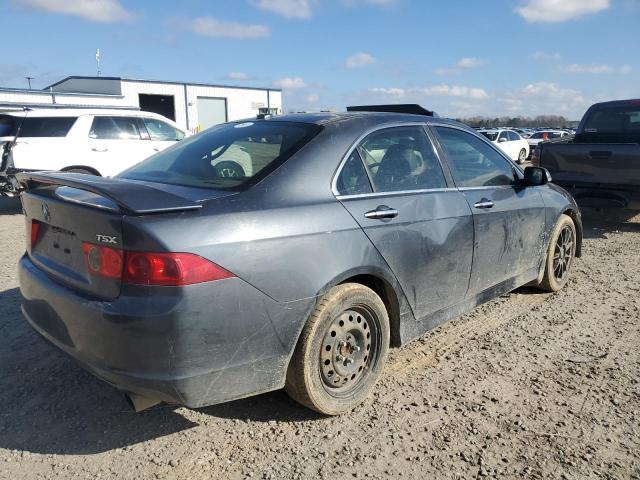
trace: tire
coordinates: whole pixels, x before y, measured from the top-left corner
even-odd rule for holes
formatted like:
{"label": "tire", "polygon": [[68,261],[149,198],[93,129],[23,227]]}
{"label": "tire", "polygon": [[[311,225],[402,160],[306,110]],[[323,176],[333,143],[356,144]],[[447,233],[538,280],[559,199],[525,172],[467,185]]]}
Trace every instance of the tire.
{"label": "tire", "polygon": [[527,157],[527,154],[525,149],[521,149],[518,156],[517,163],[520,164],[524,163]]}
{"label": "tire", "polygon": [[305,406],[325,415],[338,415],[348,412],[361,403],[367,398],[381,373],[387,356],[390,334],[388,314],[382,299],[371,289],[357,283],[346,283],[335,287],[320,298],[301,334],[288,367],[285,388],[290,397]]}
{"label": "tire", "polygon": [[545,267],[545,272],[542,280],[538,287],[543,290],[549,292],[554,292],[563,288],[567,283],[576,250],[576,229],[573,221],[569,216],[562,214],[558,220],[552,232],[547,251]]}

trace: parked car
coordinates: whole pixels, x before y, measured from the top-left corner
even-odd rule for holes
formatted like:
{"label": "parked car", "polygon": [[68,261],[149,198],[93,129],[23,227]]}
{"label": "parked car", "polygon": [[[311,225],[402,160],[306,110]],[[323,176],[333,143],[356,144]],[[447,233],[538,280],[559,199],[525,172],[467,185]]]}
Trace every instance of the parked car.
{"label": "parked car", "polygon": [[595,104],[588,109],[581,121],[574,138],[569,137],[552,143],[542,143],[535,162],[551,171],[555,182],[569,190],[583,207],[608,208],[618,208],[634,210],[640,210],[640,99],[605,102]]}
{"label": "parked car", "polygon": [[[25,189],[21,197],[28,229],[26,252],[18,264],[24,316],[36,331],[101,378],[125,392],[138,410],[163,400],[196,408],[285,387],[293,399],[324,414],[342,414],[365,400],[382,371],[389,346],[403,345],[430,329],[489,300],[527,283],[551,292],[562,288],[568,280],[574,256],[580,256],[582,231],[579,209],[568,193],[549,183],[546,170],[530,166],[524,171],[491,142],[460,123],[426,115],[351,112],[291,115],[222,124],[193,136],[109,179],[70,173],[22,173],[17,176]],[[252,162],[251,174],[229,177],[216,168],[216,160],[232,148],[243,148]]]}
{"label": "parked car", "polygon": [[512,130],[491,129],[478,131],[505,152],[510,158],[518,163],[523,163],[529,155],[529,143],[516,132]]}
{"label": "parked car", "polygon": [[560,130],[550,130],[546,129],[537,131],[530,136],[527,140],[530,149],[530,153],[532,153],[536,146],[540,143],[545,141],[568,137],[570,136],[568,132]]}
{"label": "parked car", "polygon": [[63,108],[0,112],[0,142],[5,144],[2,167],[0,171],[0,193],[15,193],[15,184],[11,179],[17,171],[66,171],[105,176],[114,175],[184,138],[185,132],[169,119],[155,113],[132,110],[110,110],[64,109]]}

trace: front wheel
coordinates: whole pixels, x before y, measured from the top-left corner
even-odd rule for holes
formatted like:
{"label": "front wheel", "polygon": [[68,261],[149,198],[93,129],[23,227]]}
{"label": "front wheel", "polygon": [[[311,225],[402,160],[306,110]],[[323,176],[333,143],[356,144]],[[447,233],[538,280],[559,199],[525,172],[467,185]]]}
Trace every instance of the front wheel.
{"label": "front wheel", "polygon": [[547,251],[547,255],[544,275],[539,287],[543,290],[550,292],[554,292],[563,288],[568,280],[570,271],[576,251],[576,229],[573,220],[567,215],[562,214],[560,217],[552,233]]}
{"label": "front wheel", "polygon": [[335,287],[321,297],[303,330],[289,365],[285,388],[288,394],[296,401],[323,414],[336,415],[347,413],[367,398],[379,377],[386,359],[390,337],[388,314],[381,298],[370,289],[360,284],[346,283]]}
{"label": "front wheel", "polygon": [[520,164],[524,163],[526,159],[527,156],[526,151],[525,149],[521,149],[518,156],[517,163]]}

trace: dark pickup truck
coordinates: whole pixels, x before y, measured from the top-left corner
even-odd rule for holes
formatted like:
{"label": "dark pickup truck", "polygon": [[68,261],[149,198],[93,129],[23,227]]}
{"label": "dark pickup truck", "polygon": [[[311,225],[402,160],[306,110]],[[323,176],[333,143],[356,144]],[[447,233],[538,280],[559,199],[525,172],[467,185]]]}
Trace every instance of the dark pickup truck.
{"label": "dark pickup truck", "polygon": [[581,121],[575,136],[567,140],[558,140],[540,144],[532,159],[532,164],[547,168],[551,174],[553,182],[568,190],[582,207],[603,209],[614,208],[640,210],[640,99],[605,102],[595,104],[588,109]]}

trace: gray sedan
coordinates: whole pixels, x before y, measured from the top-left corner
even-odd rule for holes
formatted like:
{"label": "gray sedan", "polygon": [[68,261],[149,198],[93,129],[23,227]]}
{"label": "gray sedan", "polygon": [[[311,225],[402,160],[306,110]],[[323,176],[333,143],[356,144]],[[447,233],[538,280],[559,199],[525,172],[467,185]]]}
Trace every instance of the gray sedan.
{"label": "gray sedan", "polygon": [[569,194],[551,183],[547,171],[532,166],[523,171],[490,142],[462,124],[428,115],[358,112],[293,115],[223,124],[187,139],[111,179],[68,173],[20,174],[28,232],[27,250],[19,265],[24,316],[36,331],[98,376],[126,393],[138,410],[162,401],[198,407],[283,388],[297,401],[324,414],[342,414],[364,401],[381,373],[389,347],[399,346],[484,302],[526,284],[548,291],[560,290],[567,282],[574,257],[580,255],[582,231],[579,209]]}

